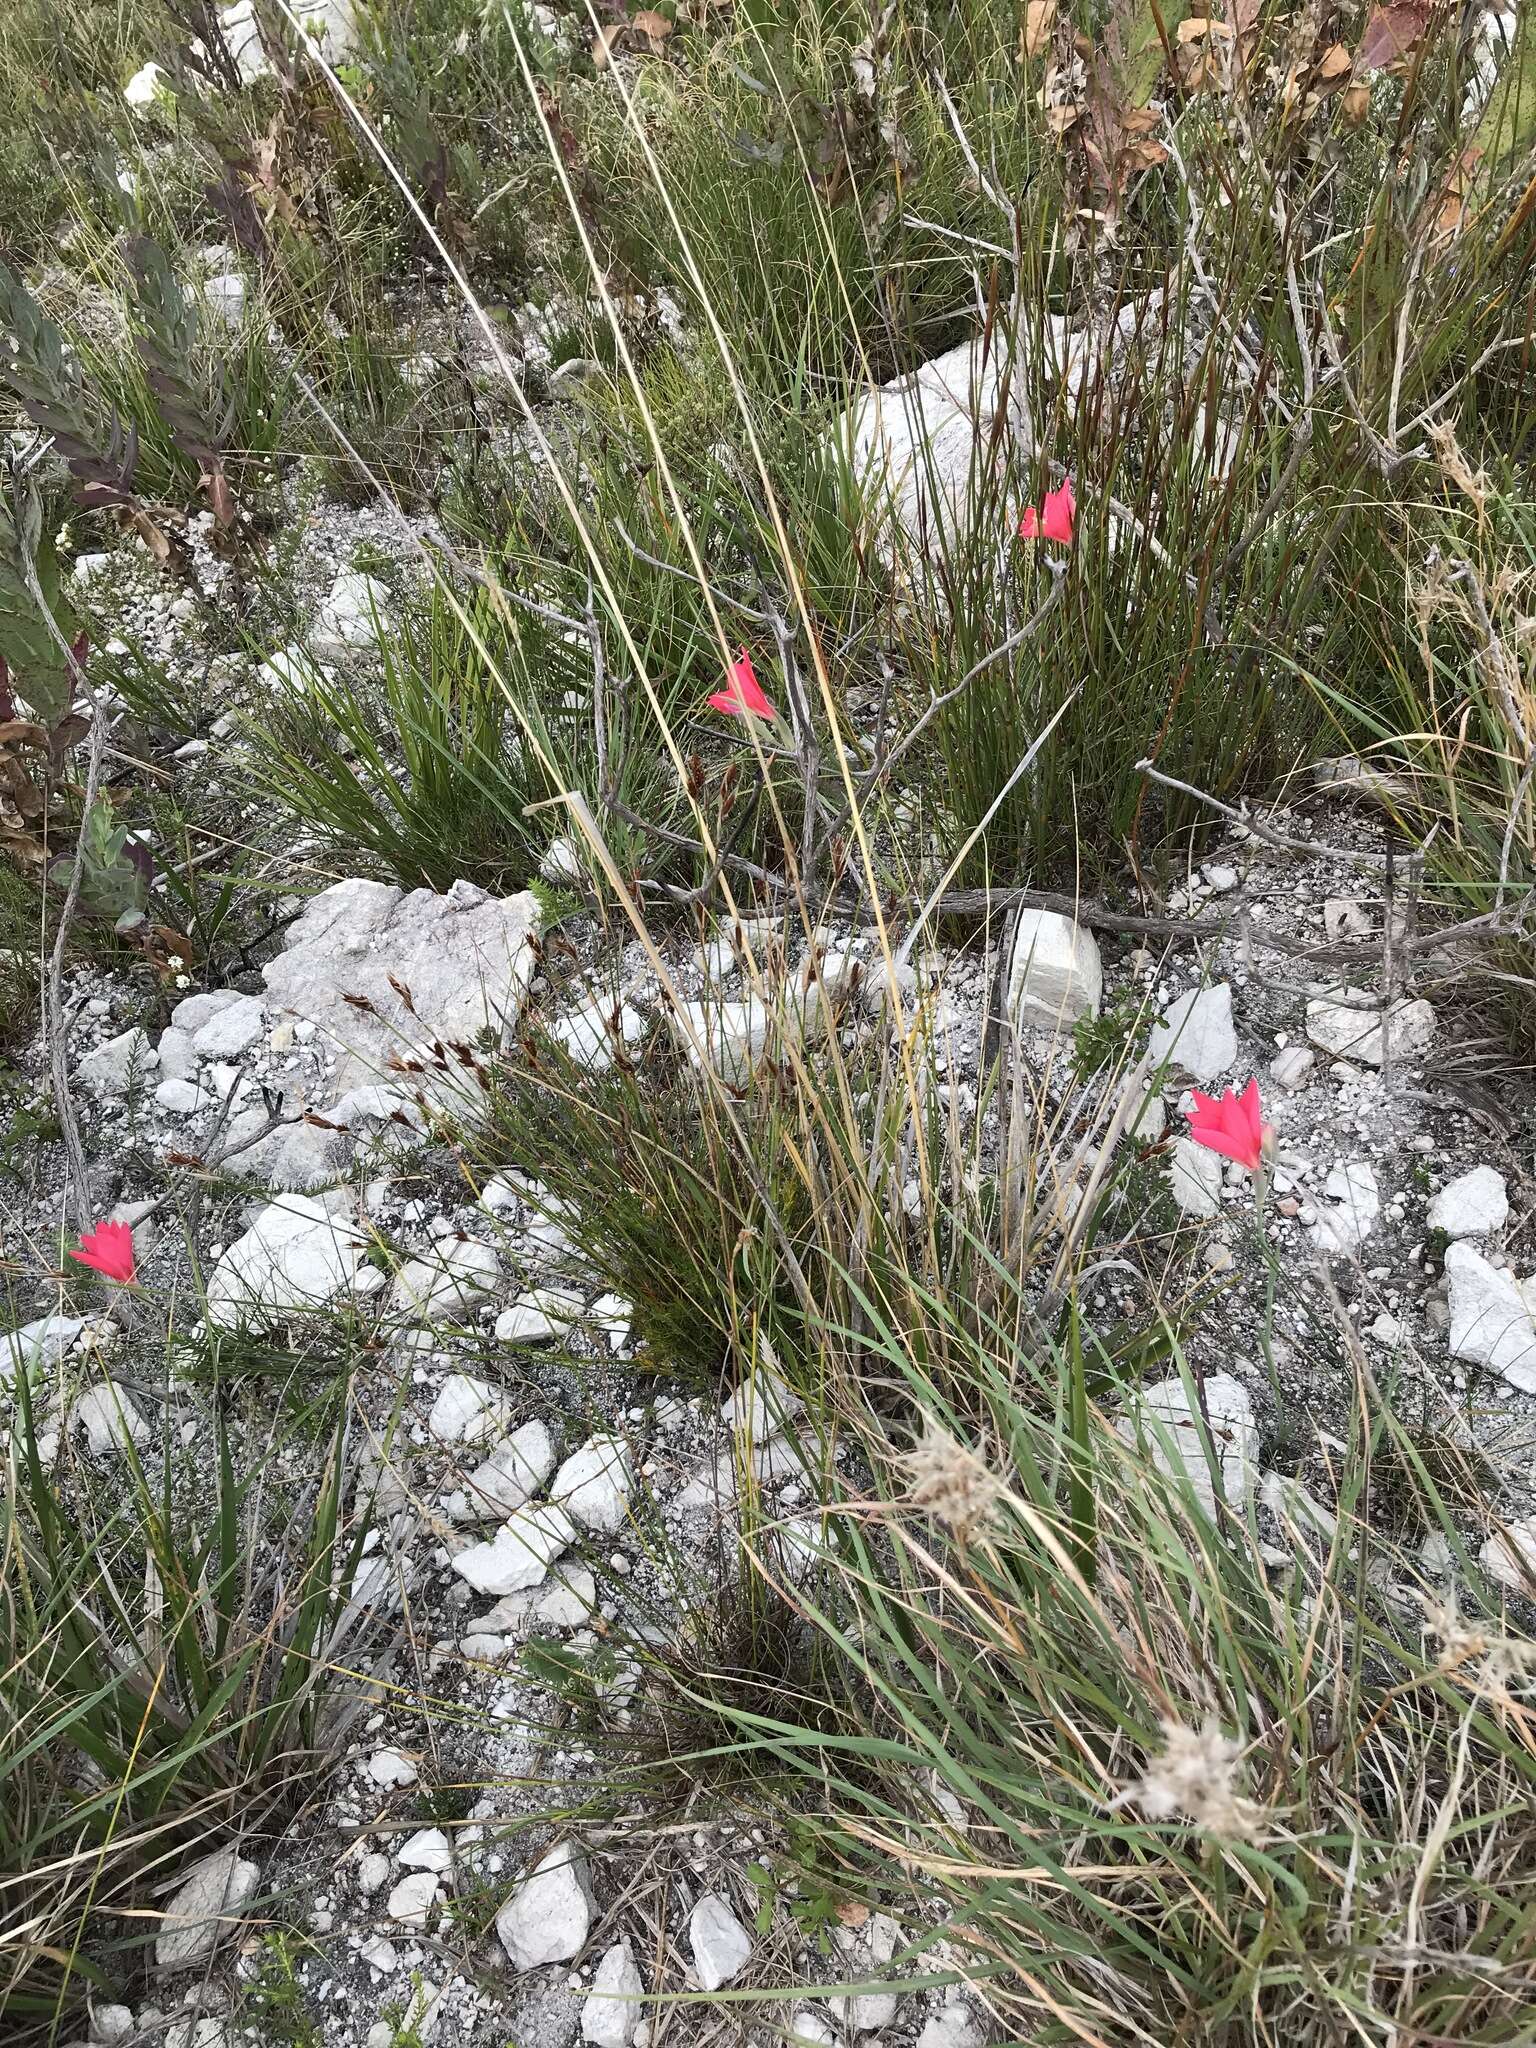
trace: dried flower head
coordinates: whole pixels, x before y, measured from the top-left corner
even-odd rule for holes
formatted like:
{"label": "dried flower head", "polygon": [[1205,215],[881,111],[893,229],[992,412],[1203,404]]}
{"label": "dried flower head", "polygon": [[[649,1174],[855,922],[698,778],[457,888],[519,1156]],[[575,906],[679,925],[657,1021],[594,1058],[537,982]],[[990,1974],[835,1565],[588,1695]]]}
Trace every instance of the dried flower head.
{"label": "dried flower head", "polygon": [[946,1526],[961,1545],[968,1544],[998,1529],[999,1507],[1005,1488],[987,1461],[985,1445],[979,1453],[961,1444],[931,1416],[926,1416],[922,1438],[899,1461],[909,1480],[907,1500],[913,1507],[929,1513]]}
{"label": "dried flower head", "polygon": [[1436,463],[1443,476],[1469,499],[1480,519],[1485,516],[1491,487],[1487,472],[1481,469],[1474,471],[1460,446],[1453,426],[1447,421],[1427,422],[1425,430],[1434,452]]}
{"label": "dried flower head", "polygon": [[1466,1679],[1479,1697],[1509,1704],[1512,1684],[1536,1676],[1536,1643],[1488,1631],[1460,1614],[1454,1595],[1444,1604],[1422,1596],[1427,1632],[1439,1639],[1441,1646],[1437,1662],[1439,1670]]}
{"label": "dried flower head", "polygon": [[1151,1820],[1184,1815],[1200,1830],[1222,1840],[1255,1844],[1263,1839],[1266,1809],[1237,1790],[1243,1749],[1209,1722],[1196,1731],[1171,1718],[1163,1719],[1164,1750],[1149,1763],[1142,1778],[1119,1795],[1112,1804],[1136,1803]]}

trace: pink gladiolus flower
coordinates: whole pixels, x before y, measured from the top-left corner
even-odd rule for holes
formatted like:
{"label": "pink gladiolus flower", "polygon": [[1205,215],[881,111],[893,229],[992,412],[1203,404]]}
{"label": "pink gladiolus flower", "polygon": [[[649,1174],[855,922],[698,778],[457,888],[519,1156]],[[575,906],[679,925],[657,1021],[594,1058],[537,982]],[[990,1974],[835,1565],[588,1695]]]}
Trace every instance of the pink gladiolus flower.
{"label": "pink gladiolus flower", "polygon": [[707,700],[710,707],[726,715],[737,716],[748,714],[767,720],[775,719],[776,712],[757,681],[749,655],[744,649],[730,668],[730,683],[728,689],[712,694]]}
{"label": "pink gladiolus flower", "polygon": [[1074,539],[1075,499],[1071,480],[1069,476],[1058,489],[1047,493],[1039,510],[1033,506],[1026,507],[1019,528],[1020,537],[1027,539],[1047,539],[1070,545]]}
{"label": "pink gladiolus flower", "polygon": [[1218,1100],[1192,1090],[1195,1109],[1190,1119],[1190,1134],[1195,1142],[1234,1160],[1252,1172],[1258,1169],[1273,1135],[1271,1127],[1262,1120],[1259,1083],[1253,1078],[1239,1097],[1229,1087]]}
{"label": "pink gladiolus flower", "polygon": [[125,1223],[108,1221],[99,1224],[90,1232],[82,1235],[79,1247],[71,1251],[68,1256],[117,1283],[131,1283],[135,1277],[135,1264],[131,1226]]}

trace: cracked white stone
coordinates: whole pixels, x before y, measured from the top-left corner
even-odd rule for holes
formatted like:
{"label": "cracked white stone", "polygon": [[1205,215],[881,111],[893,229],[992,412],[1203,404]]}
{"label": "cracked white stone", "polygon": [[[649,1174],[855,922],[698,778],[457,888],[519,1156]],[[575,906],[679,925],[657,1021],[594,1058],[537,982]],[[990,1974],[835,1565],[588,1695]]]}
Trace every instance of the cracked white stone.
{"label": "cracked white stone", "polygon": [[495,1248],[477,1240],[450,1238],[438,1240],[431,1253],[406,1260],[397,1273],[390,1301],[396,1312],[426,1323],[469,1317],[499,1280],[500,1266]]}
{"label": "cracked white stone", "polygon": [[1168,1183],[1174,1202],[1183,1213],[1198,1220],[1207,1220],[1220,1213],[1223,1170],[1221,1157],[1186,1134],[1174,1139],[1167,1174]]}
{"label": "cracked white stone", "polygon": [[563,1840],[550,1847],[520,1883],[496,1916],[496,1931],[509,1958],[518,1972],[573,1958],[586,1943],[594,1912],[594,1900],[586,1856],[577,1844]]}
{"label": "cracked white stone", "polygon": [[287,1193],[268,1205],[254,1222],[218,1260],[207,1284],[208,1321],[224,1328],[267,1326],[289,1315],[325,1308],[344,1292],[357,1291],[368,1267],[366,1238],[321,1198]]}
{"label": "cracked white stone", "polygon": [[560,1504],[579,1525],[594,1533],[614,1534],[625,1524],[627,1500],[633,1485],[633,1464],[626,1444],[618,1436],[596,1435],[564,1461],[551,1483],[551,1499]]}
{"label": "cracked white stone", "polygon": [[377,578],[350,569],[338,575],[309,632],[308,645],[317,658],[325,662],[339,662],[355,654],[372,651],[378,646],[381,634],[389,635],[391,592]]}
{"label": "cracked white stone", "polygon": [[233,1845],[215,1851],[195,1863],[166,1905],[155,1947],[156,1963],[163,1973],[203,1965],[224,1937],[235,1931],[260,1883],[259,1865],[240,1857]]}
{"label": "cracked white stone", "polygon": [[1390,1047],[1391,1058],[1400,1061],[1424,1051],[1433,1039],[1437,1015],[1428,1001],[1399,999],[1384,1017],[1378,1002],[1368,992],[1352,988],[1342,991],[1348,1001],[1321,999],[1307,1003],[1306,1030],[1313,1042],[1334,1057],[1370,1067],[1382,1067]]}
{"label": "cracked white stone", "polygon": [[1280,1086],[1293,1093],[1304,1085],[1316,1066],[1316,1053],[1310,1046],[1292,1045],[1284,1048],[1270,1064],[1269,1070],[1271,1077]]}
{"label": "cracked white stone", "polygon": [[582,2038],[596,2048],[629,2048],[643,2015],[639,2001],[643,1994],[643,1983],[627,1943],[619,1941],[605,1952],[594,1974],[590,1992],[583,2005],[580,2024]]}
{"label": "cracked white stone", "polygon": [[569,1513],[560,1505],[544,1504],[517,1509],[490,1542],[473,1545],[457,1553],[452,1560],[453,1569],[477,1592],[496,1597],[539,1585],[560,1556],[576,1540],[577,1528]]}
{"label": "cracked white stone", "polygon": [[1227,1373],[1207,1374],[1202,1389],[1216,1471],[1205,1450],[1206,1436],[1200,1405],[1192,1400],[1181,1379],[1175,1374],[1141,1391],[1130,1414],[1115,1425],[1124,1440],[1135,1444],[1139,1435],[1158,1470],[1184,1481],[1207,1514],[1215,1515],[1218,1484],[1223,1500],[1241,1510],[1248,1502],[1256,1485],[1259,1435],[1250,1397],[1241,1383]]}
{"label": "cracked white stone", "polygon": [[442,1829],[431,1828],[418,1831],[408,1838],[398,1852],[398,1861],[408,1869],[418,1870],[442,1874],[452,1867],[454,1850]]}
{"label": "cracked white stone", "polygon": [[1148,1049],[1154,1067],[1166,1062],[1200,1082],[1212,1082],[1227,1073],[1236,1061],[1238,1050],[1232,1014],[1232,995],[1229,983],[1221,983],[1209,988],[1190,990],[1174,1000],[1151,1032]]}
{"label": "cracked white stone", "polygon": [[391,1919],[408,1926],[424,1927],[437,1903],[440,1889],[438,1876],[432,1870],[420,1870],[411,1873],[397,1882],[388,1895],[386,1911]]}
{"label": "cracked white stone", "polygon": [[753,1953],[753,1941],[721,1894],[712,1892],[701,1896],[692,1909],[689,1921],[689,1938],[699,1983],[705,1991],[717,1990],[740,1974]]}
{"label": "cracked white stone", "polygon": [[535,1288],[522,1296],[501,1313],[494,1326],[497,1341],[510,1344],[534,1345],[551,1341],[566,1332],[584,1313],[581,1296],[560,1288]]}
{"label": "cracked white stone", "polygon": [[374,1784],[385,1790],[408,1786],[418,1781],[417,1766],[397,1749],[386,1747],[375,1752],[366,1766],[366,1774]]}
{"label": "cracked white stone", "polygon": [[629,1051],[639,1044],[645,1033],[645,1019],[631,1005],[609,998],[595,998],[550,1023],[547,1035],[564,1049],[571,1061],[592,1072],[607,1071],[613,1064],[618,1050]]}
{"label": "cracked white stone", "polygon": [[1524,1593],[1536,1584],[1536,1516],[1509,1523],[1490,1535],[1479,1549],[1479,1561],[1494,1580],[1510,1591]]}
{"label": "cracked white stone", "polygon": [[146,1442],[153,1432],[129,1392],[114,1382],[87,1389],[76,1402],[70,1416],[70,1429],[85,1429],[88,1452],[96,1457],[123,1453],[130,1447]]}
{"label": "cracked white stone", "polygon": [[[876,1912],[859,1930],[839,1928],[833,1932],[847,1959],[842,1969],[850,1976],[877,1980],[886,1975],[902,1935],[898,1926],[888,1915]],[[856,2034],[872,2033],[891,2024],[897,2015],[898,1994],[892,1991],[833,1996],[828,2000],[829,2008],[848,2030]]]}
{"label": "cracked white stone", "polygon": [[1489,1367],[1524,1392],[1536,1392],[1536,1276],[1522,1283],[1496,1268],[1466,1241],[1449,1244],[1444,1260],[1449,1306],[1448,1348],[1453,1357]]}
{"label": "cracked white stone", "polygon": [[100,1097],[122,1097],[136,1081],[146,1081],[158,1069],[159,1057],[146,1032],[138,1027],[132,1027],[106,1042],[80,1060],[75,1075],[87,1093]]}
{"label": "cracked white stone", "polygon": [[421,1059],[426,1071],[412,1080],[446,1100],[461,1100],[478,1087],[455,1047],[473,1050],[477,1039],[498,1040],[520,1013],[534,961],[531,942],[538,929],[541,908],[530,891],[499,899],[462,880],[441,895],[422,888],[407,894],[392,885],[352,878],[319,893],[289,929],[282,950],[263,970],[270,1013],[312,1025],[337,1062],[331,1081],[336,1096],[390,1074],[392,1059]]}
{"label": "cracked white stone", "polygon": [[480,1444],[491,1441],[505,1425],[509,1410],[507,1395],[475,1376],[457,1372],[450,1375],[436,1397],[428,1418],[428,1428],[435,1440],[444,1443]]}
{"label": "cracked white stone", "polygon": [[1451,1239],[1488,1235],[1503,1228],[1508,1218],[1509,1206],[1506,1181],[1496,1170],[1485,1164],[1473,1168],[1450,1181],[1430,1202],[1425,1216],[1428,1228],[1442,1232]]}
{"label": "cracked white stone", "polygon": [[504,1519],[529,1502],[555,1466],[555,1451],[547,1427],[540,1421],[531,1421],[496,1446],[465,1482],[465,1519],[482,1520]]}
{"label": "cracked white stone", "polygon": [[1008,1014],[1016,1029],[1052,1031],[1071,1027],[1078,1019],[1098,1015],[1104,980],[1099,949],[1091,931],[1067,917],[1048,911],[1027,909],[1020,913],[1009,963],[1007,990]]}
{"label": "cracked white stone", "polygon": [[1348,1161],[1331,1169],[1324,1182],[1322,1192],[1332,1206],[1320,1208],[1312,1234],[1319,1248],[1328,1256],[1349,1256],[1358,1251],[1376,1224],[1382,1206],[1375,1169],[1367,1160]]}

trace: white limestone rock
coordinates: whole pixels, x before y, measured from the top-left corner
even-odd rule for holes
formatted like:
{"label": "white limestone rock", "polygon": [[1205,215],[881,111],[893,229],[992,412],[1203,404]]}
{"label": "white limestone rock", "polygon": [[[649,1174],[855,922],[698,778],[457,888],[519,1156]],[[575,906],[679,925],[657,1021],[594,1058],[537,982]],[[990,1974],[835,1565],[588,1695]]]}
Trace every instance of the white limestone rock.
{"label": "white limestone rock", "polygon": [[631,1005],[605,998],[592,1000],[558,1018],[548,1026],[548,1036],[563,1048],[573,1062],[592,1072],[606,1072],[613,1064],[618,1050],[629,1051],[638,1046],[645,1034],[645,1019]]}
{"label": "white limestone rock", "polygon": [[1479,1549],[1479,1561],[1494,1580],[1510,1591],[1524,1594],[1536,1584],[1536,1517],[1528,1517],[1508,1524],[1491,1534]]}
{"label": "white limestone rock", "polygon": [[394,1310],[416,1322],[430,1324],[445,1320],[462,1320],[473,1313],[486,1293],[495,1287],[501,1271],[495,1248],[479,1241],[452,1237],[438,1240],[429,1254],[410,1259],[398,1270],[391,1298]]}
{"label": "white limestone rock", "polygon": [[933,541],[934,530],[959,538],[968,525],[977,486],[978,451],[986,451],[1000,395],[1001,349],[986,349],[975,339],[963,342],[910,374],[863,395],[849,409],[838,429],[854,475],[867,500],[878,513],[889,513],[911,542]]}
{"label": "white limestone rock", "polygon": [[563,1334],[582,1317],[584,1306],[581,1297],[567,1290],[552,1287],[532,1289],[502,1312],[494,1325],[497,1341],[510,1344],[535,1345],[552,1341]]}
{"label": "white limestone rock", "polygon": [[1069,918],[1052,912],[1026,909],[1020,914],[1010,958],[1007,989],[1008,1014],[1016,1030],[1060,1030],[1099,1012],[1103,985],[1102,960],[1093,933]]}
{"label": "white limestone rock", "polygon": [[135,1081],[147,1083],[158,1067],[158,1055],[146,1032],[138,1027],[132,1027],[104,1043],[79,1061],[76,1077],[87,1093],[100,1098],[121,1098]]}
{"label": "white limestone rock", "polygon": [[220,1328],[267,1327],[289,1315],[324,1308],[345,1293],[358,1291],[361,1276],[370,1272],[367,1240],[339,1213],[333,1213],[323,1199],[287,1193],[268,1205],[249,1229],[221,1255],[207,1283],[208,1320]]}
{"label": "white limestone rock", "polygon": [[200,1064],[194,1045],[192,1032],[170,1027],[161,1033],[157,1046],[159,1065],[158,1069],[163,1081],[178,1081],[195,1082],[198,1076]]}
{"label": "white limestone rock", "polygon": [[643,1997],[643,1984],[627,1942],[618,1942],[605,1952],[594,1973],[591,1990],[583,2005],[580,2023],[582,2039],[597,2048],[629,2048],[643,2015],[638,2001]]}
{"label": "white limestone rock", "polygon": [[211,1098],[205,1097],[204,1091],[192,1081],[181,1079],[163,1080],[155,1089],[153,1098],[157,1107],[172,1115],[190,1115],[198,1112]]}
{"label": "white limestone rock", "polygon": [[1508,1218],[1509,1206],[1506,1182],[1498,1172],[1488,1165],[1479,1165],[1450,1181],[1430,1202],[1426,1215],[1427,1226],[1453,1240],[1476,1236],[1485,1236],[1502,1229]]}
{"label": "white limestone rock", "polygon": [[424,1928],[439,1898],[439,1877],[433,1872],[425,1869],[412,1872],[397,1882],[388,1895],[386,1911],[391,1919],[403,1925]]}
{"label": "white limestone rock", "polygon": [[1333,1057],[1376,1068],[1382,1066],[1389,1050],[1394,1061],[1409,1059],[1426,1050],[1434,1036],[1436,1017],[1432,1006],[1424,999],[1399,999],[1385,1016],[1376,1000],[1368,992],[1351,988],[1342,992],[1347,1001],[1320,999],[1307,1003],[1306,1026],[1308,1037]]}
{"label": "white limestone rock", "polygon": [[162,88],[161,81],[166,75],[164,68],[150,60],[130,77],[123,89],[122,97],[126,105],[137,111],[151,106],[162,91],[169,92],[169,87]]}
{"label": "white limestone rock", "polygon": [[1376,1174],[1370,1162],[1357,1159],[1332,1168],[1324,1181],[1323,1194],[1333,1206],[1320,1208],[1312,1234],[1319,1248],[1328,1256],[1350,1256],[1357,1252],[1376,1224],[1382,1206]]}
{"label": "white limestone rock", "polygon": [[317,685],[331,681],[331,672],[320,664],[306,647],[296,642],[273,652],[257,669],[255,680],[258,690],[301,705],[310,697]]}
{"label": "white limestone rock", "polygon": [[460,1550],[452,1559],[453,1569],[476,1591],[494,1598],[540,1585],[551,1566],[577,1538],[576,1524],[562,1505],[542,1504],[516,1510],[491,1541]]}
{"label": "white limestone rock", "polygon": [[784,1381],[781,1375],[764,1361],[759,1361],[751,1378],[736,1389],[722,1406],[721,1417],[727,1428],[740,1433],[753,1442],[765,1442],[782,1433],[793,1419],[804,1412],[805,1400]]}
{"label": "white limestone rock", "polygon": [[1161,1066],[1166,1061],[1198,1082],[1211,1083],[1229,1072],[1237,1059],[1238,1049],[1232,1014],[1231,985],[1220,983],[1208,988],[1190,990],[1173,1001],[1149,1037],[1149,1054],[1154,1065]]}
{"label": "white limestone rock", "polygon": [[916,2048],[985,2048],[987,2036],[973,2009],[963,1999],[943,2005],[927,2021],[917,2039]]}
{"label": "white limestone rock", "polygon": [[398,1852],[398,1861],[408,1869],[444,1874],[451,1869],[453,1862],[452,1847],[445,1833],[436,1827],[417,1831],[408,1838]]}
{"label": "white limestone rock", "polygon": [[1218,1485],[1222,1499],[1240,1511],[1245,1508],[1256,1486],[1259,1434],[1250,1397],[1241,1383],[1227,1373],[1206,1376],[1203,1389],[1216,1471],[1206,1453],[1204,1424],[1199,1405],[1191,1400],[1180,1377],[1174,1374],[1141,1391],[1131,1412],[1115,1425],[1127,1443],[1142,1442],[1158,1470],[1184,1481],[1207,1514],[1215,1514]]}
{"label": "white limestone rock", "polygon": [[1187,1135],[1181,1135],[1174,1140],[1167,1176],[1173,1199],[1183,1213],[1198,1220],[1207,1220],[1220,1213],[1223,1170],[1221,1157]]}
{"label": "white limestone rock", "polygon": [[428,1418],[428,1429],[435,1440],[442,1443],[480,1444],[492,1440],[504,1425],[509,1411],[508,1397],[500,1390],[472,1375],[455,1372],[448,1377],[436,1398]]}
{"label": "white limestone rock", "polygon": [[129,1391],[113,1381],[89,1389],[74,1403],[69,1422],[71,1432],[85,1430],[88,1452],[93,1456],[122,1455],[128,1448],[148,1441],[153,1433]]}
{"label": "white limestone rock", "polygon": [[193,1050],[201,1060],[239,1060],[264,1036],[267,1028],[264,1002],[257,996],[242,996],[236,1001],[220,1009],[198,1028],[192,1038]]}
{"label": "white limestone rock", "polygon": [[689,1938],[699,1983],[705,1991],[715,1991],[738,1976],[753,1953],[753,1941],[721,1894],[711,1892],[701,1896],[692,1909],[689,1921]]}
{"label": "white limestone rock", "polygon": [[588,1937],[595,1907],[587,1860],[579,1845],[563,1840],[550,1848],[515,1889],[496,1917],[497,1934],[515,1969],[523,1972],[550,1963],[567,1961],[580,1952]]}
{"label": "white limestone rock", "polygon": [[406,1787],[417,1782],[419,1774],[416,1765],[397,1749],[386,1747],[375,1752],[366,1766],[366,1774],[372,1782],[381,1789],[388,1790]]}
{"label": "white limestone rock", "polygon": [[581,889],[588,878],[589,858],[583,841],[568,835],[561,835],[552,840],[541,859],[539,866],[540,877],[554,887],[566,889]]}
{"label": "white limestone rock", "polygon": [[1536,1276],[1522,1283],[1496,1268],[1467,1242],[1453,1242],[1447,1249],[1444,1261],[1450,1311],[1448,1346],[1451,1356],[1491,1368],[1523,1392],[1536,1392]]}
{"label": "white limestone rock", "polygon": [[389,633],[391,594],[386,586],[371,575],[349,570],[338,575],[308,634],[309,650],[322,662],[339,662],[355,654],[376,650],[381,634]]}
{"label": "white limestone rock", "polygon": [[744,1086],[772,1044],[776,1047],[781,1035],[770,1005],[761,997],[754,995],[736,1002],[694,1001],[683,1003],[673,1026],[693,1065],[712,1068],[734,1086]]}
{"label": "white limestone rock", "polygon": [[241,1857],[233,1846],[215,1850],[195,1863],[166,1905],[155,1947],[156,1964],[163,1973],[202,1966],[225,1936],[235,1930],[260,1883],[259,1866]]}
{"label": "white limestone rock", "polygon": [[57,1314],[36,1319],[8,1333],[0,1333],[0,1386],[8,1385],[17,1372],[39,1368],[44,1372],[52,1372],[77,1344],[87,1329],[89,1319]]}
{"label": "white limestone rock", "polygon": [[[424,889],[405,894],[392,885],[352,878],[318,894],[287,933],[283,950],[263,970],[272,1014],[311,1023],[338,1059],[333,1081],[337,1096],[387,1075],[391,1059],[417,1056],[430,1070],[420,1081],[453,1101],[475,1085],[452,1048],[472,1045],[485,1033],[497,1040],[519,1015],[535,960],[529,943],[538,930],[540,908],[531,891],[498,899],[462,880],[441,895]],[[367,1009],[346,1001],[348,995],[365,999]]]}
{"label": "white limestone rock", "polygon": [[186,997],[177,1003],[171,1012],[169,1028],[184,1034],[190,1039],[213,1018],[224,1010],[247,1000],[238,991],[225,989],[197,993]]}
{"label": "white limestone rock", "polygon": [[1316,1066],[1316,1054],[1310,1046],[1291,1045],[1284,1048],[1270,1064],[1269,1070],[1271,1079],[1291,1093],[1303,1087]]}
{"label": "white limestone rock", "polygon": [[505,1519],[530,1500],[554,1468],[555,1454],[549,1431],[541,1421],[531,1421],[495,1447],[485,1461],[468,1478],[465,1485],[466,1506],[465,1519],[486,1521]]}
{"label": "white limestone rock", "polygon": [[596,1435],[563,1462],[551,1485],[551,1497],[582,1527],[594,1533],[614,1534],[625,1524],[627,1499],[634,1483],[633,1465],[627,1445],[618,1436]]}
{"label": "white limestone rock", "polygon": [[244,319],[248,295],[248,288],[245,278],[235,270],[208,277],[203,281],[199,293],[203,306],[213,320],[227,329],[239,329]]}

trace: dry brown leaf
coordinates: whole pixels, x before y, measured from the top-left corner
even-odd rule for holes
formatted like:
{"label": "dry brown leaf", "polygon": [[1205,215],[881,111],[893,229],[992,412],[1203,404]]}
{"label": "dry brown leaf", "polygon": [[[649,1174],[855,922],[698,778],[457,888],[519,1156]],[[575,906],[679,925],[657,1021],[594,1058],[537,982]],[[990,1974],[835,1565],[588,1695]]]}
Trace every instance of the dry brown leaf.
{"label": "dry brown leaf", "polygon": [[1371,70],[1384,68],[1398,61],[1407,54],[1424,34],[1433,13],[1433,0],[1390,0],[1390,4],[1376,7],[1368,19],[1357,56],[1362,69]]}
{"label": "dry brown leaf", "polygon": [[1028,0],[1023,37],[1024,55],[1027,60],[1033,60],[1049,45],[1057,17],[1057,0]]}
{"label": "dry brown leaf", "polygon": [[1226,21],[1204,16],[1190,16],[1179,24],[1176,34],[1177,43],[1185,44],[1211,36],[1231,40],[1235,31]]}
{"label": "dry brown leaf", "polygon": [[1370,88],[1362,83],[1357,83],[1347,88],[1340,103],[1343,116],[1351,125],[1356,125],[1365,118],[1369,108]]}
{"label": "dry brown leaf", "polygon": [[1134,108],[1125,110],[1121,116],[1122,131],[1128,136],[1137,137],[1153,133],[1161,124],[1161,115],[1151,108]]}
{"label": "dry brown leaf", "polygon": [[665,16],[653,9],[642,9],[633,16],[631,24],[635,30],[646,35],[654,50],[673,32],[673,23]]}
{"label": "dry brown leaf", "polygon": [[630,27],[626,20],[608,25],[595,36],[592,51],[592,61],[595,70],[602,70],[608,66],[615,46]]}
{"label": "dry brown leaf", "polygon": [[1147,171],[1159,166],[1168,160],[1169,150],[1164,144],[1144,139],[1131,142],[1121,153],[1120,164],[1127,171]]}
{"label": "dry brown leaf", "polygon": [[844,1900],[836,1908],[836,1917],[840,1925],[847,1927],[855,1927],[863,1925],[870,1918],[870,1908],[861,1902]]}
{"label": "dry brown leaf", "polygon": [[1335,43],[1325,51],[1317,66],[1317,80],[1322,83],[1330,83],[1345,77],[1353,69],[1353,60],[1344,45]]}
{"label": "dry brown leaf", "polygon": [[1065,134],[1079,119],[1079,110],[1073,106],[1059,105],[1046,108],[1045,114],[1046,122],[1052,133],[1059,137]]}

